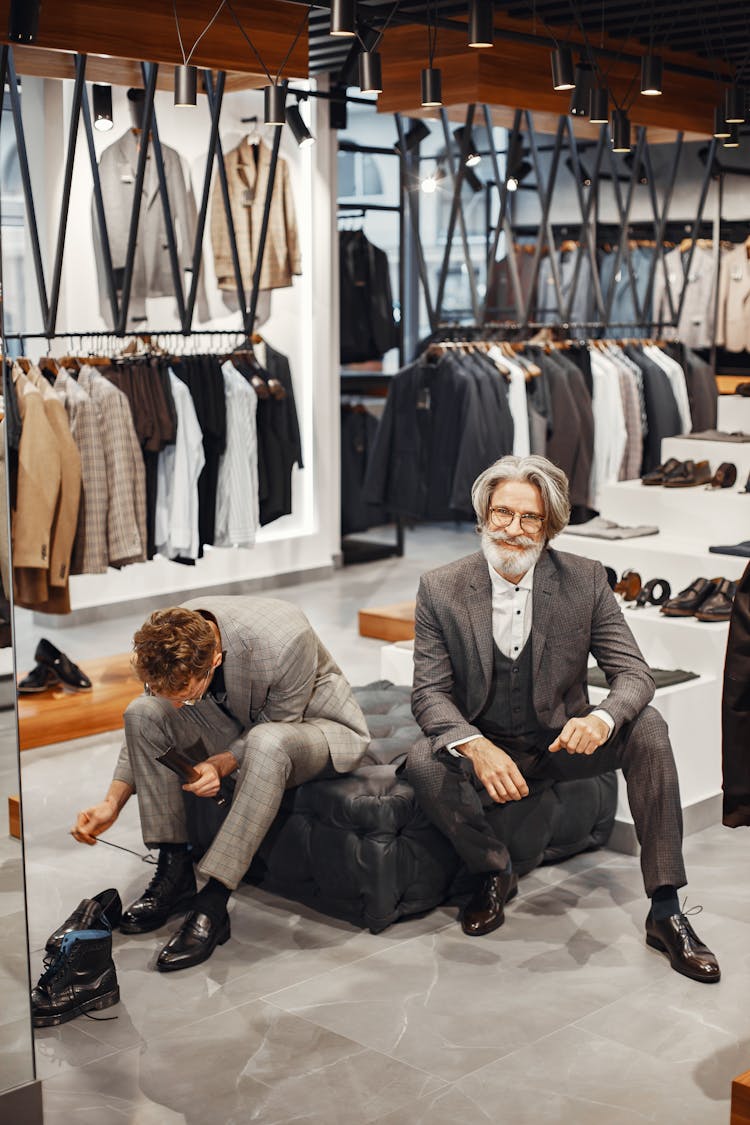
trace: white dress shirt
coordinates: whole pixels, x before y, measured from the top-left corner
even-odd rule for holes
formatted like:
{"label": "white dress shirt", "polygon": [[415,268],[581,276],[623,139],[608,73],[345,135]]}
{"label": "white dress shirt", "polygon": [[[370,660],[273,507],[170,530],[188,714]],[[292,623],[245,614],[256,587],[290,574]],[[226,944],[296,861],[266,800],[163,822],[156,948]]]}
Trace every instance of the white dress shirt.
{"label": "white dress shirt", "polygon": [[158,553],[168,558],[180,556],[197,559],[200,547],[198,516],[199,511],[198,480],[205,462],[202,433],[188,387],[169,369],[169,379],[177,417],[177,430],[174,444],[166,446],[159,454],[157,466],[157,494],[155,518],[155,546]]}
{"label": "white dress shirt", "polygon": [[[492,630],[494,642],[502,653],[511,660],[518,659],[531,634],[533,603],[533,584],[534,566],[516,583],[510,582],[501,575],[488,563],[492,592]],[[591,713],[601,718],[608,727],[610,736],[614,727],[614,720],[606,711],[598,709]],[[446,748],[456,756],[460,756],[458,747],[481,736],[473,735],[450,744]]]}

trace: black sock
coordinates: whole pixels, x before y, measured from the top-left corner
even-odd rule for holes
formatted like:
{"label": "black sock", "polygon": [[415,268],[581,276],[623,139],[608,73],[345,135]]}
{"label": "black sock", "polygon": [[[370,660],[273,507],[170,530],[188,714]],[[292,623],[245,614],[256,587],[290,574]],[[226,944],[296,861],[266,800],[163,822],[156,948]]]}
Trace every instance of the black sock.
{"label": "black sock", "polygon": [[228,901],[231,895],[232,891],[215,878],[210,877],[205,885],[196,895],[193,901],[193,909],[204,913],[216,921],[220,921],[226,913]]}
{"label": "black sock", "polygon": [[655,921],[660,921],[680,912],[679,900],[677,890],[673,885],[664,885],[657,888],[652,896],[652,915]]}
{"label": "black sock", "polygon": [[176,854],[182,852],[188,853],[190,849],[190,844],[185,842],[186,843],[160,843],[158,846],[160,851],[170,854]]}

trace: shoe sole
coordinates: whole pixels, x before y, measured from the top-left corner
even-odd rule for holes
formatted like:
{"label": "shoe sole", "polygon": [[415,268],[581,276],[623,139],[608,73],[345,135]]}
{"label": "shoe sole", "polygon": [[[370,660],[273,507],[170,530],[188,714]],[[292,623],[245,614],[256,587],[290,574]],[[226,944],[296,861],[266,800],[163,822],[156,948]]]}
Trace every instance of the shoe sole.
{"label": "shoe sole", "polygon": [[46,1016],[32,1016],[32,1028],[55,1027],[67,1022],[86,1012],[106,1009],[118,1003],[120,999],[119,986],[113,991],[84,1003],[63,1013]]}
{"label": "shoe sole", "polygon": [[702,613],[699,612],[694,614],[694,617],[698,620],[709,623],[718,622],[728,622],[731,617],[731,612],[726,614],[725,616],[700,614]]}
{"label": "shoe sole", "polygon": [[168,913],[160,915],[158,920],[145,924],[121,922],[118,928],[121,933],[129,935],[151,932],[159,928],[172,917],[176,914],[185,913],[188,905],[192,900],[197,892],[197,889],[188,895],[183,897],[172,907]]}
{"label": "shoe sole", "polygon": [[216,947],[225,944],[229,939],[231,935],[230,923],[227,919],[226,927],[226,931],[222,930],[220,935],[207,952],[202,952],[198,959],[188,958],[175,962],[160,962],[157,958],[156,967],[159,972],[171,972],[178,971],[199,965],[209,959]]}
{"label": "shoe sole", "polygon": [[675,962],[665,944],[659,939],[646,933],[646,944],[650,947],[666,956],[670,960],[670,964],[673,970],[688,978],[700,983],[718,983],[721,978],[721,972],[715,976],[708,977],[696,974],[689,971],[678,962]]}
{"label": "shoe sole", "polygon": [[664,616],[671,617],[691,617],[695,616],[695,611],[687,609],[666,609],[662,608],[661,611]]}

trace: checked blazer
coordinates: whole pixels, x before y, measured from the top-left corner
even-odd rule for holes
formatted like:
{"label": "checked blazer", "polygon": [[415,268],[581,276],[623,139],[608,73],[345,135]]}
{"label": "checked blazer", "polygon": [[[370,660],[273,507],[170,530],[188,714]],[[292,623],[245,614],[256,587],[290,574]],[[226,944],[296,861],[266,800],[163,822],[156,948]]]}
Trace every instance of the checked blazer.
{"label": "checked blazer", "polygon": [[[540,723],[551,729],[561,729],[568,719],[590,711],[586,684],[588,657],[591,652],[607,678],[609,693],[599,705],[615,720],[614,735],[645,708],[654,695],[654,685],[649,670],[606,579],[605,570],[599,562],[546,548],[536,565],[533,582],[533,615],[531,632],[534,706]],[[478,552],[425,574],[421,579],[416,608],[414,671],[412,710],[424,734],[429,738],[435,752],[458,740],[481,734],[473,723],[488,703],[493,667],[491,583],[484,554]]]}

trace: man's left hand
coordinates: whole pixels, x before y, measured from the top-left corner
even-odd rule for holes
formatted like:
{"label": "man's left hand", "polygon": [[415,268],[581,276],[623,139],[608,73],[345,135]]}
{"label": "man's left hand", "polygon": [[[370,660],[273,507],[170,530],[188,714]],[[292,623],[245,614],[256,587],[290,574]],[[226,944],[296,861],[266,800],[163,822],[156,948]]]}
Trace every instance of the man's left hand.
{"label": "man's left hand", "polygon": [[557,752],[563,748],[570,754],[592,755],[608,738],[610,733],[607,725],[600,717],[593,715],[570,718],[558,736],[548,748],[550,752]]}
{"label": "man's left hand", "polygon": [[183,789],[199,797],[213,797],[219,792],[221,779],[218,769],[211,761],[206,760],[195,764],[194,769],[200,775],[197,779],[188,784],[183,785]]}

